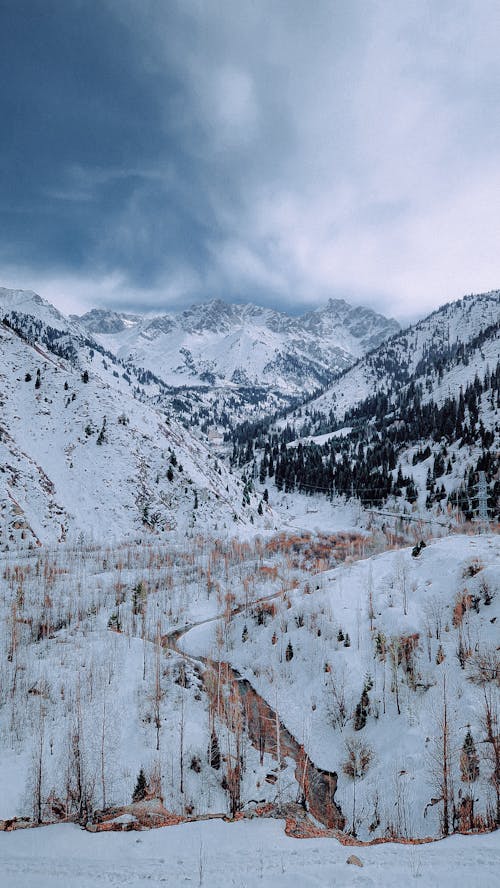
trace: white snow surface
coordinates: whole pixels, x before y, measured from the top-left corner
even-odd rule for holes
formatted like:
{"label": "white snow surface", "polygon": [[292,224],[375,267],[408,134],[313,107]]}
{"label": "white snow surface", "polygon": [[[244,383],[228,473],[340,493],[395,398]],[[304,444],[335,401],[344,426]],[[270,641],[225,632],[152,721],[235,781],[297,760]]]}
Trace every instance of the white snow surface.
{"label": "white snow surface", "polygon": [[[195,532],[207,528],[233,534],[236,522],[247,526],[251,514],[257,528],[273,523],[271,517],[257,515],[258,500],[252,493],[247,510],[242,506],[242,482],[226,470],[204,444],[172,418],[134,397],[130,386],[101,355],[82,347],[79,354],[80,369],[36,344],[31,345],[4,326],[0,324],[0,395],[2,402],[0,425],[0,544],[50,542],[83,535],[87,540],[119,539],[139,533]],[[82,371],[88,372],[89,381],[84,383]],[[170,465],[173,477],[170,481],[167,475]],[[177,463],[171,466],[173,454]]]}
{"label": "white snow surface", "polygon": [[[319,839],[297,840],[285,835],[282,821],[266,821],[227,823],[219,821],[201,822],[164,828],[150,832],[89,834],[72,825],[49,826],[42,829],[0,834],[0,864],[6,888],[99,888],[106,885],[140,888],[145,885],[178,888],[184,884],[206,888],[315,888],[349,888],[353,886],[396,888],[413,884],[428,888],[497,888],[500,865],[500,832],[479,836],[456,836],[440,842],[417,846],[390,844],[358,848],[347,848],[332,840]],[[346,863],[352,852],[362,861],[363,868]]]}

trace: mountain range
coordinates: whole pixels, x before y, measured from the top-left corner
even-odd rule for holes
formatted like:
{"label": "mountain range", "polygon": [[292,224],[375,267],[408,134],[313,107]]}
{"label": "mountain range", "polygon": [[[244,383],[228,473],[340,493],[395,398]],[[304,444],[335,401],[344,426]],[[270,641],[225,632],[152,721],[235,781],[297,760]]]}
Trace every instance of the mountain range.
{"label": "mountain range", "polygon": [[[498,461],[495,454],[500,442],[497,398],[500,313],[500,291],[474,295],[444,306],[405,331],[375,313],[338,301],[297,318],[254,306],[215,302],[194,307],[179,314],[148,318],[99,310],[68,318],[31,291],[0,290],[2,353],[2,492],[3,538],[63,539],[69,534],[100,534],[103,521],[120,535],[167,528],[221,527],[233,521],[273,526],[276,520],[247,479],[259,459],[262,486],[276,483],[286,490],[355,492],[367,503],[405,494],[409,504],[430,508],[451,498],[472,516],[476,471],[486,469],[492,515],[496,514]],[[232,464],[247,473],[241,480],[211,450],[204,432],[221,426],[234,443]],[[320,381],[319,366],[330,383],[313,399],[310,392]],[[299,464],[288,445],[300,439]],[[77,506],[76,490],[85,490],[85,501]],[[182,478],[171,460],[183,465]],[[306,355],[322,354],[316,363]],[[278,376],[279,362],[287,370]],[[268,368],[274,354],[274,373]]]}
{"label": "mountain range", "polygon": [[80,317],[73,318],[104,346],[123,360],[152,371],[171,386],[233,388],[263,387],[287,395],[302,395],[328,383],[340,372],[399,329],[398,323],[366,308],[349,306],[345,301],[331,299],[324,307],[296,316],[251,304],[232,304],[219,300],[192,306],[177,314],[168,313],[153,317],[118,313],[96,308]]}

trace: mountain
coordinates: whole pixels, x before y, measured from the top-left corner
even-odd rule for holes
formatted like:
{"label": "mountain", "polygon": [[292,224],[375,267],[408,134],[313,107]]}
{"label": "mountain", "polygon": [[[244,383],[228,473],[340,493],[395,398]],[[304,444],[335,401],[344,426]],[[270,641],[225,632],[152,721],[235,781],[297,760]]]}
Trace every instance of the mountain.
{"label": "mountain", "polygon": [[[480,335],[482,331],[498,324],[500,317],[500,290],[466,296],[462,299],[445,305],[414,325],[397,333],[369,354],[357,361],[355,365],[344,373],[318,398],[310,403],[310,409],[326,413],[332,410],[337,421],[341,421],[346,412],[376,392],[395,391],[413,379],[429,376],[429,382],[425,385],[435,393],[435,380],[431,378],[436,368],[440,386],[449,385],[450,389],[461,383],[456,373],[444,378],[445,371],[439,372],[440,363],[448,361],[469,368],[461,375],[466,379],[474,373],[468,356],[466,364],[461,358],[461,349]],[[491,353],[486,355],[479,346],[476,351],[474,371],[478,371],[499,356],[494,342]]]}
{"label": "mountain", "polygon": [[355,495],[368,507],[388,503],[410,511],[430,509],[438,514],[453,508],[469,520],[479,514],[479,472],[485,472],[487,505],[491,519],[500,518],[500,291],[465,298],[445,306],[417,324],[393,336],[346,371],[325,392],[276,424],[244,425],[234,433],[233,463],[243,466],[250,460],[259,461],[261,484],[272,478],[279,489]]}
{"label": "mountain", "polygon": [[[365,308],[351,306],[342,300],[330,300],[324,307],[296,317],[252,304],[230,304],[217,299],[208,303],[192,306],[178,314],[163,314],[153,318],[94,309],[76,320],[99,342],[126,363],[152,371],[168,385],[188,392],[205,390],[209,387],[216,393],[219,416],[213,420],[224,423],[221,413],[231,410],[233,416],[239,405],[241,418],[249,413],[269,412],[325,385],[362,355],[400,328],[396,322]],[[210,398],[204,398],[205,405],[210,404]]]}
{"label": "mountain", "polygon": [[[236,526],[269,521],[257,511],[259,501],[243,482],[220,465],[204,444],[161,409],[156,409],[144,399],[144,386],[95,343],[78,335],[78,330],[36,298],[29,304],[24,301],[21,306],[38,312],[38,318],[11,310],[0,325],[0,386],[1,408],[0,433],[0,546],[26,545],[77,539],[128,538],[142,534],[191,533],[210,530],[223,534]],[[59,324],[59,330],[40,320],[41,316]],[[148,389],[160,390],[152,381]]]}
{"label": "mountain", "polygon": [[0,306],[3,316],[12,312],[16,312],[20,314],[25,314],[34,317],[55,329],[67,331],[75,327],[70,321],[50,303],[31,290],[13,289],[0,287]]}

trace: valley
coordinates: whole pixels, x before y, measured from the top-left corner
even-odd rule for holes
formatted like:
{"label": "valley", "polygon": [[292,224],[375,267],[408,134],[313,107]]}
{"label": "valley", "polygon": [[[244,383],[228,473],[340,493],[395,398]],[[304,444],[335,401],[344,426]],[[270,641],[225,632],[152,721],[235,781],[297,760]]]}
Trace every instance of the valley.
{"label": "valley", "polygon": [[[128,317],[106,318],[108,332],[96,334],[33,295],[3,290],[0,455],[0,626],[0,827],[10,834],[37,824],[79,824],[92,833],[140,832],[151,824],[169,830],[195,828],[208,837],[228,819],[253,836],[262,818],[271,836],[282,821],[287,837],[339,842],[377,861],[377,842],[406,842],[416,849],[449,835],[491,832],[498,825],[500,799],[498,727],[500,579],[498,446],[499,440],[498,293],[468,298],[383,342],[336,375],[316,400],[306,390],[298,406],[234,426],[225,441],[213,415],[217,441],[174,405],[185,389],[122,356],[113,336],[128,336]],[[251,879],[233,877],[233,885],[254,885]],[[283,874],[292,863],[283,845]],[[102,331],[104,317],[90,315]]]}

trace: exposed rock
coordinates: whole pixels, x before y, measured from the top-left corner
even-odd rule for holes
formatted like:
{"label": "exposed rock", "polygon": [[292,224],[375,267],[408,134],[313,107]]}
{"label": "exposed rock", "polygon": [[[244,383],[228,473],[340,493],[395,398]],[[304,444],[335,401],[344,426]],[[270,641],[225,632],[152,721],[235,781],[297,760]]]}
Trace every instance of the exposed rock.
{"label": "exposed rock", "polygon": [[352,854],[348,857],[347,861],[347,864],[355,865],[359,867],[363,867],[364,865],[360,859],[356,855]]}

